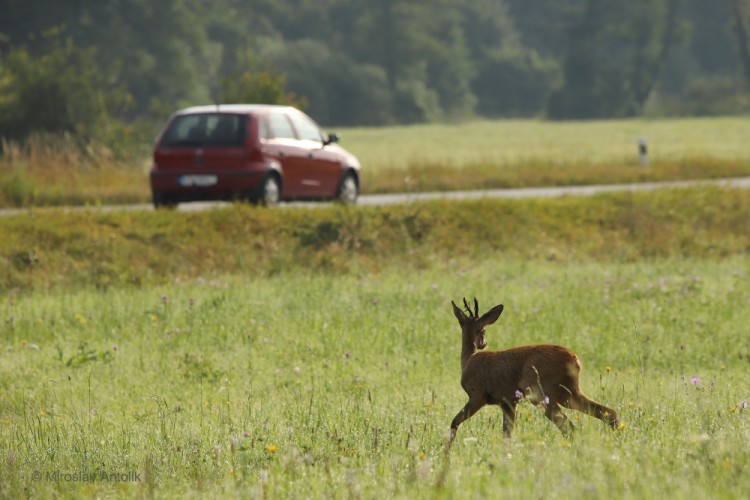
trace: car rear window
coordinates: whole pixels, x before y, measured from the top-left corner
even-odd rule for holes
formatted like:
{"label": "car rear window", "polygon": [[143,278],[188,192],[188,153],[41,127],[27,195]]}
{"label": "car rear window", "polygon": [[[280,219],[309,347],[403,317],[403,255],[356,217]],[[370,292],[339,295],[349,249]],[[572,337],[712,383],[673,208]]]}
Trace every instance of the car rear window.
{"label": "car rear window", "polygon": [[169,147],[181,147],[240,146],[244,143],[246,136],[246,130],[247,116],[227,113],[204,113],[179,116],[172,121],[162,140],[163,145]]}

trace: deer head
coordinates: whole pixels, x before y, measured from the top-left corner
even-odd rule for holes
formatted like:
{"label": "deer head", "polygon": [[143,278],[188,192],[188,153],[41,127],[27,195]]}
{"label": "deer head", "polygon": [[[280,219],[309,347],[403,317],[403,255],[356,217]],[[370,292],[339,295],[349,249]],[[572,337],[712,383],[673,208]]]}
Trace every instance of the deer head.
{"label": "deer head", "polygon": [[466,310],[466,314],[452,300],[453,311],[462,329],[464,342],[471,342],[476,349],[484,349],[487,345],[485,338],[485,327],[494,323],[499,317],[503,310],[503,305],[497,305],[480,317],[478,314],[478,302],[476,298],[474,300],[474,309],[473,311],[464,297],[463,302]]}

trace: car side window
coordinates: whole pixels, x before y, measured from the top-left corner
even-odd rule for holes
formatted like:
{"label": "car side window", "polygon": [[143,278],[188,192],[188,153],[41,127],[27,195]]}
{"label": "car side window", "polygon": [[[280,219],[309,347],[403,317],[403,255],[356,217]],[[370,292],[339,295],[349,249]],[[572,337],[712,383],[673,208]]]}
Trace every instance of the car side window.
{"label": "car side window", "polygon": [[268,117],[268,125],[271,138],[284,138],[297,139],[293,128],[286,115],[282,113],[271,113]]}
{"label": "car side window", "polygon": [[318,142],[322,142],[322,134],[317,124],[303,114],[293,113],[289,116],[301,140],[309,140]]}

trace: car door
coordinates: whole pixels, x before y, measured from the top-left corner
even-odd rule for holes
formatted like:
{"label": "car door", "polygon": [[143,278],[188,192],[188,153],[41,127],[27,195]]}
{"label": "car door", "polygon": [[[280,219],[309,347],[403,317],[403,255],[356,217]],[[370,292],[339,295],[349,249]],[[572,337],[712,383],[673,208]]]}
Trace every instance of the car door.
{"label": "car door", "polygon": [[330,197],[335,196],[341,176],[341,162],[338,154],[326,147],[324,140],[324,134],[318,125],[313,120],[303,113],[293,109],[288,115],[295,129],[304,157],[299,165],[300,181],[303,185],[306,197]]}
{"label": "car door", "polygon": [[268,136],[265,141],[264,150],[265,154],[278,160],[281,166],[283,181],[283,198],[299,198],[307,196],[304,178],[306,151],[300,144],[293,127],[286,113],[282,111],[272,111],[266,117],[266,128]]}

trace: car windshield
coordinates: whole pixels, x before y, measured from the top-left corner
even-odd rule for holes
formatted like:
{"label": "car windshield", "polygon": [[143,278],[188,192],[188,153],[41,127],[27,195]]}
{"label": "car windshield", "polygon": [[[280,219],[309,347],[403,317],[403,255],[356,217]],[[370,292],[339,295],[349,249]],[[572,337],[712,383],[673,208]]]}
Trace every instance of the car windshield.
{"label": "car windshield", "polygon": [[177,147],[181,146],[192,147],[229,146],[240,146],[244,143],[247,117],[243,115],[220,113],[204,113],[179,116],[171,123],[162,140],[163,145],[169,147]]}

